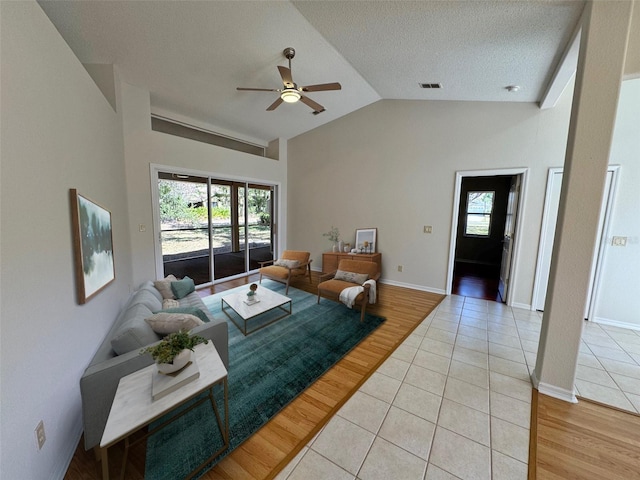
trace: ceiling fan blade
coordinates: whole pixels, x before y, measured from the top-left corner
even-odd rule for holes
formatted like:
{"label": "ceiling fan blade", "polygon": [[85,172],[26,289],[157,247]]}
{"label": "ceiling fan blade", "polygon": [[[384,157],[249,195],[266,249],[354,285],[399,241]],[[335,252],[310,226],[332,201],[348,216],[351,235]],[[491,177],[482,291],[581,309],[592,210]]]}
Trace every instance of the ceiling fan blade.
{"label": "ceiling fan blade", "polygon": [[291,70],[288,68],[283,66],[279,66],[277,67],[279,71],[283,81],[283,84],[288,88],[293,88],[294,84],[292,80]]}
{"label": "ceiling fan blade", "polygon": [[341,90],[341,84],[336,82],[335,83],[331,83],[312,85],[301,87],[301,90],[305,92],[323,91],[334,90]]}
{"label": "ceiling fan blade", "polygon": [[325,111],[325,108],[321,105],[307,97],[303,95],[301,95],[300,101],[301,101],[310,107],[315,111],[319,113]]}
{"label": "ceiling fan blade", "polygon": [[253,88],[249,88],[237,87],[237,90],[242,91],[260,91],[275,92],[280,91],[277,89],[273,89]]}
{"label": "ceiling fan blade", "polygon": [[276,109],[279,105],[283,103],[283,101],[279,96],[266,110],[268,111],[272,111]]}

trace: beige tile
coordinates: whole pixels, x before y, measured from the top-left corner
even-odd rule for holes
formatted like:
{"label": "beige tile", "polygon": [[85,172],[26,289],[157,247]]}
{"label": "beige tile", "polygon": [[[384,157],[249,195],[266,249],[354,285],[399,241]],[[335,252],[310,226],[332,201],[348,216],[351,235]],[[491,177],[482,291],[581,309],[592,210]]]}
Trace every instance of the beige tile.
{"label": "beige tile", "polygon": [[640,412],[640,395],[636,395],[628,393],[624,394],[632,404],[636,411],[636,412]]}
{"label": "beige tile", "polygon": [[484,312],[472,310],[466,307],[462,309],[461,317],[472,318],[474,318],[482,320],[487,320],[488,318],[488,314],[485,310]]}
{"label": "beige tile", "polygon": [[453,345],[448,343],[443,342],[425,337],[422,341],[419,349],[432,353],[437,354],[442,356],[451,357],[453,350]]}
{"label": "beige tile", "polygon": [[508,335],[497,332],[489,331],[488,334],[489,341],[495,344],[498,344],[517,349],[521,348],[521,339],[517,336]]}
{"label": "beige tile", "polygon": [[403,383],[400,388],[393,403],[393,405],[409,412],[433,423],[437,421],[441,403],[442,397],[417,387],[411,385],[407,383]]}
{"label": "beige tile", "polygon": [[529,430],[498,418],[491,416],[491,445],[492,449],[502,453],[523,462],[528,462],[529,446]]}
{"label": "beige tile", "polygon": [[403,379],[411,364],[410,362],[406,362],[398,359],[390,357],[378,368],[377,372],[399,380]]}
{"label": "beige tile", "polygon": [[387,403],[391,404],[400,386],[401,382],[398,380],[376,372],[374,372],[368,380],[364,383],[360,389],[363,392],[373,396]]}
{"label": "beige tile", "polygon": [[458,329],[458,335],[464,335],[468,337],[476,338],[482,340],[487,340],[487,329],[479,328],[472,326],[461,324]]}
{"label": "beige tile", "polygon": [[615,381],[615,382],[623,392],[640,395],[640,379],[625,376],[620,374],[612,373],[611,375]]}
{"label": "beige tile", "polygon": [[455,345],[472,350],[484,353],[488,353],[488,344],[487,340],[470,337],[458,334],[455,340]]}
{"label": "beige tile", "polygon": [[538,341],[532,341],[522,338],[520,339],[521,347],[525,352],[537,353],[538,349],[539,343]]}
{"label": "beige tile", "polygon": [[578,358],[578,362],[577,360],[578,365],[582,365],[593,368],[604,369],[603,365],[601,363],[594,355],[582,353],[579,353]]}
{"label": "beige tile", "polygon": [[521,462],[515,459],[505,455],[497,451],[492,451],[492,480],[528,480],[528,467],[527,463]]}
{"label": "beige tile", "polygon": [[465,310],[469,310],[481,312],[488,312],[488,305],[485,303],[475,303],[470,301],[468,302],[465,301],[464,308],[463,306],[463,311]]}
{"label": "beige tile", "polygon": [[529,381],[529,371],[526,365],[518,362],[515,362],[491,355],[489,357],[489,370],[505,375],[525,381]]}
{"label": "beige tile", "polygon": [[411,347],[403,344],[397,347],[395,351],[392,353],[391,357],[394,358],[411,363],[418,349],[417,347]]}
{"label": "beige tile", "polygon": [[411,334],[403,341],[402,345],[409,346],[407,347],[419,348],[420,345],[423,339],[423,337],[419,335],[415,334]]}
{"label": "beige tile", "polygon": [[612,348],[602,347],[593,345],[588,347],[596,357],[609,359],[634,364],[636,363],[630,355],[620,348]]}
{"label": "beige tile", "polygon": [[507,316],[497,315],[489,313],[488,317],[488,321],[491,323],[514,327],[516,326],[516,322],[513,316]]}
{"label": "beige tile", "polygon": [[627,343],[631,344],[640,345],[640,336],[628,330],[622,331],[607,331],[608,335],[618,342],[622,344]]}
{"label": "beige tile", "polygon": [[455,343],[456,333],[455,331],[449,331],[438,328],[431,326],[428,330],[425,336],[432,339],[451,344]]}
{"label": "beige tile", "polygon": [[488,357],[487,353],[480,352],[473,350],[468,349],[460,346],[456,346],[452,358],[457,361],[465,363],[486,369],[488,368]]}
{"label": "beige tile", "polygon": [[409,370],[405,379],[405,383],[406,383],[438,395],[442,395],[446,379],[445,375],[420,367],[416,365],[412,365]]}
{"label": "beige tile", "polygon": [[354,480],[355,476],[313,451],[309,449],[295,468],[287,480]]}
{"label": "beige tile", "polygon": [[528,382],[524,381],[495,372],[490,372],[490,390],[529,403],[531,402],[532,389],[530,381]]}
{"label": "beige tile", "polygon": [[627,352],[627,353],[640,354],[640,343],[633,343],[618,341],[617,343],[621,348]]}
{"label": "beige tile", "polygon": [[438,425],[467,438],[490,447],[490,427],[488,414],[450,400],[445,398],[442,403],[442,405],[438,419]]}
{"label": "beige tile", "polygon": [[527,366],[529,367],[529,371],[532,372],[535,367],[537,358],[537,354],[535,353],[528,352],[524,352],[525,357]]}
{"label": "beige tile", "polygon": [[447,313],[454,314],[458,316],[459,316],[462,310],[462,304],[448,304],[444,302],[442,302],[438,307],[436,311],[436,313]]}
{"label": "beige tile", "polygon": [[640,366],[635,365],[623,362],[619,362],[614,360],[604,359],[604,358],[599,361],[605,369],[610,373],[614,373],[638,379],[640,379]]}
{"label": "beige tile", "polygon": [[489,354],[495,356],[508,360],[517,362],[525,364],[525,360],[524,355],[522,349],[518,348],[518,349],[490,342],[489,345]]}
{"label": "beige tile", "polygon": [[629,411],[635,411],[635,409],[621,390],[617,388],[611,388],[577,379],[575,384],[580,393],[580,396]]}
{"label": "beige tile", "polygon": [[446,386],[443,397],[448,399],[485,413],[489,413],[489,391],[481,387],[449,377]]}
{"label": "beige tile", "polygon": [[427,461],[435,429],[435,424],[401,409],[392,406],[385,419],[378,435],[383,438],[421,458]]}
{"label": "beige tile", "polygon": [[459,478],[432,464],[428,464],[427,468],[427,472],[425,480],[458,480]]}
{"label": "beige tile", "polygon": [[618,387],[611,377],[605,370],[594,368],[589,367],[582,365],[577,365],[576,372],[576,378],[582,380],[612,388]]}
{"label": "beige tile", "polygon": [[464,325],[473,327],[485,330],[487,330],[487,327],[488,321],[484,319],[480,319],[469,317],[461,317],[460,320],[460,326]]}
{"label": "beige tile", "polygon": [[431,318],[427,321],[422,323],[417,327],[413,330],[412,334],[416,335],[421,336],[423,337],[426,333],[430,325],[431,321]]}
{"label": "beige tile", "polygon": [[508,335],[516,337],[519,335],[517,327],[516,328],[515,323],[512,325],[501,323],[497,323],[490,321],[488,323],[488,331],[498,334]]}
{"label": "beige tile", "polygon": [[458,323],[460,314],[458,313],[441,311],[437,311],[433,319],[433,321],[440,321],[453,322]]}
{"label": "beige tile", "polygon": [[452,321],[443,320],[436,317],[432,323],[429,329],[438,329],[454,333],[456,333],[458,328],[458,320]]}
{"label": "beige tile", "polygon": [[449,357],[434,354],[420,349],[416,354],[412,363],[427,369],[435,371],[442,374],[447,374],[449,370],[449,366],[451,361]]}
{"label": "beige tile", "polygon": [[345,404],[338,412],[338,415],[367,430],[375,434],[377,433],[390,407],[390,404],[363,392],[357,391]]}
{"label": "beige tile", "polygon": [[449,376],[475,385],[487,389],[489,388],[489,381],[488,370],[469,364],[453,360],[449,372]]}
{"label": "beige tile", "polygon": [[339,416],[334,416],[326,426],[321,434],[312,445],[311,449],[352,474],[356,476],[375,438],[375,435]]}
{"label": "beige tile", "polygon": [[528,330],[520,330],[519,329],[518,334],[522,341],[523,340],[527,340],[531,342],[535,342],[536,344],[539,342],[540,332]]}
{"label": "beige tile", "polygon": [[531,407],[530,403],[521,401],[511,397],[495,392],[490,392],[490,410],[491,416],[510,422],[524,428],[529,429],[531,422]]}
{"label": "beige tile", "polygon": [[422,480],[426,469],[426,461],[387,441],[379,437],[377,437],[357,477],[362,480],[386,480],[398,478],[398,473],[402,471],[402,476],[403,480]]}
{"label": "beige tile", "polygon": [[489,480],[491,477],[491,453],[489,448],[455,433],[438,426],[435,435],[430,458],[430,463],[462,479],[469,480]]}

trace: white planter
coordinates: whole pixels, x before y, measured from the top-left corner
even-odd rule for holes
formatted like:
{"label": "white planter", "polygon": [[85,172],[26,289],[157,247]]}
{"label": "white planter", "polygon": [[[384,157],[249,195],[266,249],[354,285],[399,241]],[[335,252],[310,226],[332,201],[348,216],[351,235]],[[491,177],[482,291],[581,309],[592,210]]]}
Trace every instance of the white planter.
{"label": "white planter", "polygon": [[158,363],[157,368],[158,372],[165,374],[173,373],[185,367],[191,360],[192,351],[188,349],[183,349],[179,354],[174,357],[173,363]]}

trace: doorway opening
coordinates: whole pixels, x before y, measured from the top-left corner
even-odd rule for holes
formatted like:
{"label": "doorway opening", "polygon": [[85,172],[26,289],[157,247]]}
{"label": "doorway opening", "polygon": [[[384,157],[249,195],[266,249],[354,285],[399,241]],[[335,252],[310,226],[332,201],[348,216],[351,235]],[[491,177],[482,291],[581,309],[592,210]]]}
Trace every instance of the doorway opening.
{"label": "doorway opening", "polygon": [[456,193],[452,226],[449,268],[446,293],[501,302],[510,304],[510,293],[513,287],[513,274],[516,264],[514,260],[518,239],[516,234],[519,218],[518,211],[521,207],[520,197],[523,191],[526,169],[498,170],[466,172],[457,172]]}

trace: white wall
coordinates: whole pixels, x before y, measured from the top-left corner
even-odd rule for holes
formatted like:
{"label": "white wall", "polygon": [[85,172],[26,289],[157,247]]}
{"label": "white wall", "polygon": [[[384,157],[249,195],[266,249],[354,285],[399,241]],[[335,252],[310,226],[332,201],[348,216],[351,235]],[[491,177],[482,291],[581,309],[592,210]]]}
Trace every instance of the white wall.
{"label": "white wall", "polygon": [[[126,298],[131,280],[130,253],[121,125],[117,115],[40,8],[35,2],[4,2],[0,3],[2,60],[1,83],[2,107],[1,141],[2,147],[0,262],[2,275],[0,291],[1,452],[0,475],[3,479],[29,479],[62,478],[80,437],[81,429],[80,377]],[[112,212],[116,281],[85,305],[76,304],[69,192],[74,187]],[[47,440],[41,452],[36,449],[34,430],[40,420],[44,420]]]}
{"label": "white wall", "polygon": [[[279,184],[281,207],[280,215],[281,221],[279,231],[286,232],[287,207],[287,188],[286,181],[287,163],[286,148],[280,147],[280,161],[252,155],[162,133],[152,131],[150,119],[151,115],[149,93],[143,89],[123,83],[121,87],[125,138],[125,154],[129,203],[133,274],[135,286],[146,280],[156,278],[153,221],[151,194],[150,163],[190,170],[227,178]],[[139,224],[147,225],[146,232],[139,232]]]}
{"label": "white wall", "polygon": [[[617,324],[622,323],[640,330],[640,287],[637,280],[640,275],[640,197],[637,190],[640,185],[640,78],[623,82],[620,95],[609,163],[621,165],[618,190],[611,219],[611,227],[606,242],[602,279],[596,302],[595,320]],[[627,246],[623,247],[611,245],[612,236],[627,236]]]}
{"label": "white wall", "polygon": [[[312,252],[316,267],[321,267],[321,252],[330,249],[330,243],[321,235],[333,225],[338,227],[345,240],[353,242],[356,228],[378,227],[378,249],[383,255],[382,280],[437,291],[445,291],[453,206],[455,171],[466,170],[529,167],[529,183],[525,200],[521,251],[513,300],[516,304],[530,305],[548,167],[563,165],[565,152],[572,91],[568,88],[555,108],[542,111],[535,104],[383,100],[291,140],[289,144],[289,243],[305,247]],[[433,225],[433,234],[422,234],[424,225]],[[397,265],[404,265],[402,274],[397,271]]]}

